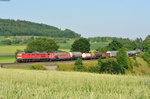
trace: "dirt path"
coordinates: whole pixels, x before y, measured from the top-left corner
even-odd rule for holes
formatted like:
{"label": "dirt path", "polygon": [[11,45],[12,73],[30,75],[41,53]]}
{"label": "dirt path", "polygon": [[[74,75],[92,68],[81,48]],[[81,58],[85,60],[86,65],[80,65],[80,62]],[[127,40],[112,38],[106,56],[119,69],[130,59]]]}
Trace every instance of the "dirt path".
{"label": "dirt path", "polygon": [[57,67],[58,66],[44,66],[45,68],[51,71],[56,71]]}

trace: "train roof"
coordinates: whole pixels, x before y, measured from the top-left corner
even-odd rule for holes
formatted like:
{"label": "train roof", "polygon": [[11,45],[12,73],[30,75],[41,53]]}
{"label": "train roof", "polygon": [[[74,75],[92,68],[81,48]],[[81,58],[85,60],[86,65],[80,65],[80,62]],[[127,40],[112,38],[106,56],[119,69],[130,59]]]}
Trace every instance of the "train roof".
{"label": "train roof", "polygon": [[46,54],[46,52],[40,52],[34,51],[36,52],[21,52],[19,53],[28,54]]}

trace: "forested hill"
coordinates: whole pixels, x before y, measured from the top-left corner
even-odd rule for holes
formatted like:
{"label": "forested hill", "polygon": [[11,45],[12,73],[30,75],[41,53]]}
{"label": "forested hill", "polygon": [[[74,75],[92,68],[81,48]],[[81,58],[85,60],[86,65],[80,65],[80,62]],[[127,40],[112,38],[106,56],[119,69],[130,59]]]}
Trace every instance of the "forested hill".
{"label": "forested hill", "polygon": [[80,37],[80,35],[71,30],[68,29],[64,30],[59,29],[53,26],[45,25],[47,24],[42,24],[26,21],[16,20],[4,19],[0,19],[0,36],[45,36],[56,37],[60,37],[73,38]]}

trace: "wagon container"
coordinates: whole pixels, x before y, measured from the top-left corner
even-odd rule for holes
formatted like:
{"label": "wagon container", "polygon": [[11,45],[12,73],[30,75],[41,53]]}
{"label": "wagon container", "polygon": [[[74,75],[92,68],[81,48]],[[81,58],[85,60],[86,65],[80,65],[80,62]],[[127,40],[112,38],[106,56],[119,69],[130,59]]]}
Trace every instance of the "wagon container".
{"label": "wagon container", "polygon": [[92,52],[90,53],[92,58],[94,59],[99,58],[101,57],[101,53],[99,52]]}
{"label": "wagon container", "polygon": [[107,51],[106,53],[110,54],[110,57],[116,57],[117,56],[117,52],[119,51]]}
{"label": "wagon container", "polygon": [[91,59],[92,58],[90,53],[82,53],[82,58],[85,59]]}
{"label": "wagon container", "polygon": [[111,53],[102,53],[101,56],[102,60],[103,59],[107,57],[111,57],[110,54]]}
{"label": "wagon container", "polygon": [[80,52],[69,52],[71,59],[83,58],[82,57],[82,53]]}
{"label": "wagon container", "polygon": [[53,53],[49,53],[49,56],[50,60],[67,60],[71,59],[71,57],[69,53],[67,52],[55,52]]}

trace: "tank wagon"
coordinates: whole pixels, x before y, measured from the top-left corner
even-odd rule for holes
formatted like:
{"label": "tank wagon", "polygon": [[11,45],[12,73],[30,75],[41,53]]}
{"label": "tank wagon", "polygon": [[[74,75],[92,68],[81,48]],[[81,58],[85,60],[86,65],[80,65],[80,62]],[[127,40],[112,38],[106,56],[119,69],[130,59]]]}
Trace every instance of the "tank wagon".
{"label": "tank wagon", "polygon": [[74,60],[78,58],[82,58],[82,53],[80,52],[69,52],[71,59]]}
{"label": "tank wagon", "polygon": [[91,59],[92,57],[93,56],[89,53],[82,53],[82,59]]}

